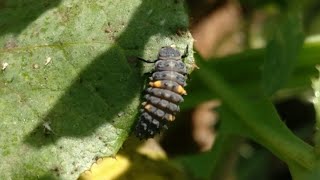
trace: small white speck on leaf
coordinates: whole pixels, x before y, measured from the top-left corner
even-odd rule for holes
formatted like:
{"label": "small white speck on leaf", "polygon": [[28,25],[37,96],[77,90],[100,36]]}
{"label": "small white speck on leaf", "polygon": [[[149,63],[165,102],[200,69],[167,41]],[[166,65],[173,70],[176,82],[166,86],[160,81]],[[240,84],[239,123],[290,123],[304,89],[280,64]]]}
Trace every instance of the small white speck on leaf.
{"label": "small white speck on leaf", "polygon": [[1,71],[2,70],[3,71],[7,68],[9,64],[7,62],[3,62],[2,65]]}
{"label": "small white speck on leaf", "polygon": [[50,62],[51,64],[51,57],[47,57],[46,61],[45,62],[45,66],[47,66]]}
{"label": "small white speck on leaf", "polygon": [[54,134],[54,133],[50,125],[51,123],[47,121],[42,124],[42,125],[44,128],[44,133],[47,134]]}
{"label": "small white speck on leaf", "polygon": [[118,115],[118,117],[120,117],[124,115],[124,112],[120,112],[116,115]]}
{"label": "small white speck on leaf", "polygon": [[34,64],[31,66],[35,69],[38,69],[39,67],[39,65],[38,64]]}

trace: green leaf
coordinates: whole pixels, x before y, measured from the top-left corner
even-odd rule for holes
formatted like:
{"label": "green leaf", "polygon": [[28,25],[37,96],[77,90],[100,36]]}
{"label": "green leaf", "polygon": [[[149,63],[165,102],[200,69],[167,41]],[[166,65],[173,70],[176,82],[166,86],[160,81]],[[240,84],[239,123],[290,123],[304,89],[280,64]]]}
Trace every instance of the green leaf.
{"label": "green leaf", "polygon": [[[263,59],[266,55],[266,49],[250,49],[237,54],[227,56],[208,60],[205,64],[206,67],[215,69],[223,78],[239,91],[252,96],[255,96],[261,92],[261,72],[260,70],[263,63]],[[274,97],[277,98],[281,98],[294,95],[298,95],[311,88],[311,83],[310,78],[316,76],[319,72],[314,68],[319,62],[320,55],[317,53],[320,49],[320,43],[319,38],[316,36],[307,39],[303,46],[302,50],[300,51],[296,65],[290,79],[283,86],[283,88],[278,90]],[[185,96],[185,101],[182,105],[182,108],[191,108],[208,99],[216,98],[216,94],[212,94],[212,92],[207,90],[205,83],[201,78],[197,76],[197,73],[191,73],[191,80],[187,86],[188,90],[193,92]],[[200,59],[202,58],[195,53],[195,59]]]}
{"label": "green leaf", "polygon": [[295,67],[301,47],[302,47],[304,37],[302,31],[302,27],[300,18],[295,13],[294,15],[290,14],[285,17],[278,22],[274,27],[275,31],[271,40],[267,45],[266,50],[266,57],[265,62],[263,66],[262,77],[262,86],[264,91],[269,95],[273,94],[276,91],[281,88],[286,84],[290,77]]}
{"label": "green leaf", "polygon": [[[139,99],[144,80],[142,73],[151,67],[142,67],[140,62],[132,61],[131,56],[135,57],[139,56],[148,59],[156,59],[158,50],[162,46],[175,44],[182,52],[188,43],[192,48],[192,38],[186,30],[188,26],[188,20],[184,5],[181,1],[141,1],[137,0],[123,1],[89,1],[71,0],[40,2],[31,0],[27,3],[17,0],[8,0],[0,4],[0,62],[7,67],[0,71],[0,160],[0,179],[33,179],[37,178],[66,179],[74,179],[83,171],[89,168],[97,156],[113,156],[119,149],[130,132],[138,111]],[[193,56],[189,56],[186,63],[192,63]]]}
{"label": "green leaf", "polygon": [[298,165],[307,169],[313,168],[314,164],[314,157],[312,153],[312,147],[301,140],[290,131],[280,119],[271,102],[261,93],[257,93],[256,96],[251,96],[247,94],[241,94],[236,88],[232,87],[216,72],[214,68],[208,68],[203,61],[200,65],[201,71],[196,72],[206,84],[208,89],[214,94],[221,98],[223,105],[232,113],[237,117],[228,119],[230,127],[229,128],[229,133],[233,133],[252,138],[254,140],[267,148],[280,158],[282,160],[289,164]]}
{"label": "green leaf", "polygon": [[[319,162],[315,159],[319,154],[319,133],[316,132],[315,143],[315,148],[306,144],[292,134],[281,121],[271,105],[270,100],[264,98],[259,87],[260,79],[259,68],[262,63],[262,58],[265,54],[265,49],[258,49],[245,51],[241,53],[204,62],[200,56],[196,56],[197,63],[201,68],[192,74],[192,79],[188,87],[191,92],[186,98],[186,102],[183,104],[185,108],[193,107],[203,100],[215,98],[219,98],[223,99],[222,106],[219,111],[221,119],[221,124],[216,141],[218,143],[223,135],[229,136],[233,134],[246,136],[265,146],[288,164],[293,179],[319,179]],[[302,93],[311,88],[311,78],[320,75],[315,67],[319,62],[319,37],[315,36],[307,39],[298,57],[298,61],[291,78],[285,86],[285,89],[281,89],[277,94],[280,98],[282,95],[281,91],[286,90],[298,90],[294,94]],[[226,163],[219,158],[226,156],[223,152],[229,152],[229,141],[225,141],[224,146],[214,146],[211,152],[192,156],[182,157],[178,159],[189,170],[198,177],[209,178],[211,171],[214,176],[221,165],[222,166]],[[319,84],[318,79],[313,81],[313,86],[315,93],[315,107],[318,113],[318,98]],[[319,124],[317,116],[316,131]],[[289,94],[284,93],[285,97]]]}

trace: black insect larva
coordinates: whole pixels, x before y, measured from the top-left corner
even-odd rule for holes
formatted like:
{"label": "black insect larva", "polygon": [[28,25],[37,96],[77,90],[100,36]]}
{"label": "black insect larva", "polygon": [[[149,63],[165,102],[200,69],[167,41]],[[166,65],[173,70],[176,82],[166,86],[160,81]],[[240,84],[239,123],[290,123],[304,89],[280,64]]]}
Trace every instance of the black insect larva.
{"label": "black insect larva", "polygon": [[[161,48],[159,52],[158,59],[154,61],[155,65],[154,71],[150,79],[149,86],[146,90],[146,95],[143,97],[146,101],[142,103],[141,115],[136,125],[135,130],[136,136],[142,139],[152,138],[163,129],[167,129],[167,125],[166,125],[168,121],[174,121],[176,113],[180,111],[178,103],[183,102],[183,97],[181,96],[187,94],[184,88],[186,85],[186,78],[187,72],[185,64],[182,62],[182,58],[186,57],[187,48],[185,54],[181,56],[180,52],[176,49],[172,47],[167,46]],[[142,60],[148,62],[150,61]]]}

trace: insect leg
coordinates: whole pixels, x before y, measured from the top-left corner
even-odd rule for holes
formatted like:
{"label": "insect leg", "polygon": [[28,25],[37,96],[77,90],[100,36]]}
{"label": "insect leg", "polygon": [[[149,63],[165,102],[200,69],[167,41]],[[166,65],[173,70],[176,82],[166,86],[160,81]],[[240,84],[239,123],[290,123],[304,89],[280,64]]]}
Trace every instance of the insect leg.
{"label": "insect leg", "polygon": [[185,50],[182,56],[181,57],[182,59],[187,57],[189,55],[188,46],[189,45],[187,45]]}
{"label": "insect leg", "polygon": [[146,60],[142,58],[138,57],[137,58],[137,59],[146,63],[154,63],[158,60]]}

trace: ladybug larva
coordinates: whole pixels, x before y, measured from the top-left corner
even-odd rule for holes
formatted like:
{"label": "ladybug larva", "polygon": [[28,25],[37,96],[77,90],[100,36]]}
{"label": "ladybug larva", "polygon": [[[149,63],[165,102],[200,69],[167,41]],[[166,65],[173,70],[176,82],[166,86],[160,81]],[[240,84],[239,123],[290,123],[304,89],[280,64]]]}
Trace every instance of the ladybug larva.
{"label": "ladybug larva", "polygon": [[142,104],[141,114],[135,128],[135,133],[138,138],[142,139],[146,139],[154,137],[157,134],[163,129],[167,129],[167,122],[175,121],[175,114],[180,111],[178,104],[184,100],[182,96],[187,94],[184,88],[186,85],[186,80],[187,70],[185,65],[182,61],[182,58],[187,57],[188,47],[183,55],[176,49],[170,46],[166,46],[161,48],[158,55],[158,59],[152,62],[141,59],[146,62],[155,63],[154,70],[150,78],[149,87],[145,90],[145,94],[144,99],[146,100]]}

